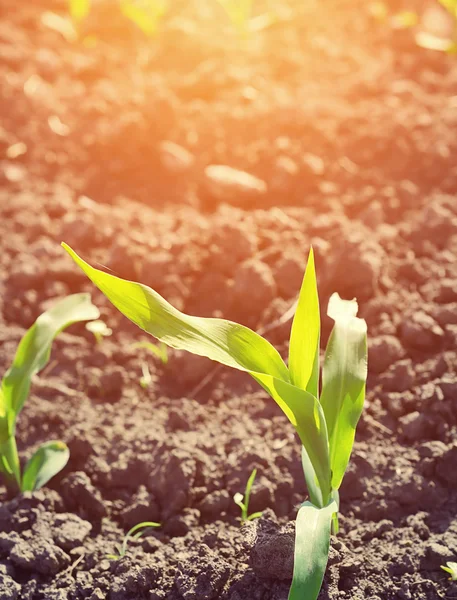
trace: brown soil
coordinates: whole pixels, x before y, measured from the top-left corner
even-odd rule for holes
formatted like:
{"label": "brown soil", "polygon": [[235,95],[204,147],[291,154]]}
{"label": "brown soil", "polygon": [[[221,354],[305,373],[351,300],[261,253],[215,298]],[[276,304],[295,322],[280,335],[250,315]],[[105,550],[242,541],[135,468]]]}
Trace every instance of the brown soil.
{"label": "brown soil", "polygon": [[[63,239],[89,260],[109,267],[115,274],[149,284],[182,310],[195,314],[225,316],[257,329],[275,322],[291,305],[299,287],[309,245],[315,247],[323,315],[331,292],[358,298],[361,314],[368,322],[370,348],[368,394],[351,463],[341,490],[341,533],[334,539],[321,599],[428,600],[457,598],[457,584],[450,582],[439,566],[457,557],[457,159],[457,59],[416,48],[411,31],[396,31],[373,20],[365,3],[354,0],[297,4],[272,28],[241,42],[205,2],[175,8],[155,40],[148,40],[103,4],[96,5],[84,31],[97,37],[95,48],[67,41],[41,23],[43,11],[65,12],[65,1],[55,0],[13,4],[0,0],[0,374],[5,371],[26,328],[56,297],[88,289],[114,334],[98,345],[81,324],[58,336],[49,365],[37,378],[19,423],[19,445],[24,461],[42,440],[61,438],[69,444],[72,456],[66,468],[45,490],[11,499],[0,486],[0,600],[286,600],[290,583],[296,508],[306,497],[296,435],[280,411],[249,377],[184,353],[170,352],[167,366],[130,345],[143,335],[115,311],[74,266],[59,244]],[[249,172],[261,180],[256,190],[208,181],[207,165],[222,164]],[[264,510],[263,518],[240,528],[233,493],[242,490],[254,466],[258,471],[249,510]],[[163,525],[132,544],[122,561],[106,560],[129,527],[143,520],[157,520]],[[265,334],[286,357],[290,321]],[[144,360],[153,378],[147,390],[139,385]],[[331,323],[324,318],[324,345]]]}

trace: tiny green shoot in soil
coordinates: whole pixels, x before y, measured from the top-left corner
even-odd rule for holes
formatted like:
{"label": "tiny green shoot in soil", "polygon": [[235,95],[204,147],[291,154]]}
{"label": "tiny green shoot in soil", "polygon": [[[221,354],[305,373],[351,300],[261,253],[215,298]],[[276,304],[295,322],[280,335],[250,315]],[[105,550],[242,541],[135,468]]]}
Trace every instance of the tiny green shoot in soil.
{"label": "tiny green shoot in soil", "polygon": [[455,581],[457,581],[457,562],[448,562],[447,561],[446,566],[441,566],[441,568],[449,574],[450,574],[450,580]]}
{"label": "tiny green shoot in soil", "polygon": [[99,311],[91,302],[89,295],[84,293],[69,296],[59,301],[50,309],[40,315],[19,343],[13,362],[1,381],[0,394],[0,471],[6,479],[8,485],[20,491],[31,491],[39,489],[64,468],[68,461],[70,451],[63,441],[50,441],[41,445],[26,464],[22,473],[18,454],[15,434],[17,418],[27,400],[33,376],[46,366],[49,360],[53,339],[64,329],[74,323],[99,318]]}
{"label": "tiny green shoot in soil", "polygon": [[262,512],[256,512],[249,515],[249,503],[251,491],[258,470],[254,468],[247,482],[244,495],[239,492],[234,495],[233,499],[236,504],[240,507],[241,511],[241,524],[259,518],[262,514]]}
{"label": "tiny green shoot in soil", "polygon": [[94,320],[87,323],[85,327],[89,331],[93,334],[97,344],[101,344],[104,337],[108,337],[112,335],[112,329],[108,327],[104,321],[100,320]]}
{"label": "tiny green shoot in soil", "polygon": [[179,311],[152,289],[142,284],[121,279],[92,267],[67,246],[63,245],[70,255],[92,281],[121,312],[141,328],[173,348],[186,350],[248,373],[262,386],[277,403],[296,430],[302,443],[302,465],[310,499],[301,505],[296,521],[294,572],[288,600],[315,600],[319,594],[328,559],[331,531],[338,531],[339,490],[351,455],[357,425],[363,409],[367,371],[367,329],[365,321],[357,317],[358,306],[356,300],[344,301],[336,294],[331,295],[327,314],[335,323],[328,341],[322,371],[322,386],[319,385],[320,313],[313,251],[310,252],[293,322],[289,345],[289,362],[287,366],[278,352],[267,340],[248,328],[234,322],[221,319],[190,316]]}
{"label": "tiny green shoot in soil", "polygon": [[116,545],[117,554],[110,554],[106,555],[107,558],[113,560],[117,560],[125,556],[128,548],[128,544],[131,539],[136,540],[140,538],[146,531],[148,529],[152,527],[160,527],[160,523],[146,521],[137,524],[130,529],[125,535],[121,544]]}

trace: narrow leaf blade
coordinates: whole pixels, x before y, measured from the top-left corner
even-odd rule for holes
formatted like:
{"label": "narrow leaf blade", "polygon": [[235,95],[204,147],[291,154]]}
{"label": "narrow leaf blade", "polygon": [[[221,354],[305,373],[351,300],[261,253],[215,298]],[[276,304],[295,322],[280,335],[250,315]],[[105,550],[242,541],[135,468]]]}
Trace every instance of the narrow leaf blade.
{"label": "narrow leaf blade", "polygon": [[14,432],[15,421],[28,395],[33,376],[45,366],[49,359],[53,340],[61,331],[74,323],[99,318],[99,310],[91,303],[90,294],[83,293],[68,296],[58,302],[49,310],[41,314],[19,343],[12,365],[3,378],[1,383],[0,404],[0,443],[5,442]]}
{"label": "narrow leaf blade", "polygon": [[323,383],[321,401],[327,424],[330,449],[330,461],[332,472],[332,489],[338,489],[343,478],[352,451],[357,423],[362,413],[365,394],[365,386],[367,375],[367,328],[365,320],[356,317],[358,304],[354,301],[344,301],[335,293],[330,299],[328,313],[335,323],[327,345],[322,377]]}
{"label": "narrow leaf blade", "polygon": [[92,267],[67,246],[63,246],[90,279],[124,315],[145,331],[173,348],[184,350],[200,355],[242,371],[268,373],[286,381],[290,380],[288,370],[276,349],[266,340],[248,328],[236,323],[222,319],[197,317],[186,315],[175,308],[151,288],[142,284],[121,279]]}
{"label": "narrow leaf blade", "polygon": [[319,364],[320,319],[319,304],[313,249],[311,248],[295,314],[292,325],[289,352],[289,369],[292,383],[298,387],[308,391],[318,399]]}
{"label": "narrow leaf blade", "polygon": [[171,347],[207,357],[223,364],[249,373],[275,400],[296,429],[312,461],[324,498],[328,497],[330,490],[330,476],[328,442],[324,414],[318,400],[311,394],[289,383],[289,372],[276,349],[266,340],[251,330],[239,324],[221,319],[195,317],[187,315],[177,310],[152,289],[141,284],[124,280],[91,267],[67,246],[62,244],[71,256],[93,282],[124,315],[144,330]]}
{"label": "narrow leaf blade", "polygon": [[65,467],[69,458],[69,450],[65,443],[58,441],[51,441],[41,445],[25,466],[23,476],[21,487],[21,491],[31,491],[38,490]]}
{"label": "narrow leaf blade", "polygon": [[305,502],[299,510],[296,521],[296,528],[294,562],[293,580],[289,593],[288,600],[316,600],[320,591],[327,564],[330,544],[331,523],[333,515],[337,510],[336,502],[332,501],[323,508],[318,508],[309,502]]}

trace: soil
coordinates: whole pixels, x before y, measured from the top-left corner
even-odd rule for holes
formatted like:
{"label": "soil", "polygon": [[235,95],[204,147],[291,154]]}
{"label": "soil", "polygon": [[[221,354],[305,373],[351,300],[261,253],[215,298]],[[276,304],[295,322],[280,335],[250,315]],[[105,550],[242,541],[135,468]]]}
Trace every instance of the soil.
{"label": "soil", "polygon": [[[310,243],[315,247],[322,314],[333,291],[357,300],[369,331],[369,375],[366,407],[360,422],[352,459],[341,489],[341,532],[332,541],[329,565],[319,599],[428,600],[457,598],[457,587],[439,567],[457,558],[457,59],[416,47],[413,30],[398,30],[374,20],[366,3],[359,0],[281,3],[281,20],[267,30],[240,40],[211,2],[178,3],[151,40],[119,16],[112,4],[96,3],[78,41],[70,41],[44,24],[43,13],[65,14],[65,1],[41,0],[14,4],[0,0],[0,374],[7,370],[23,332],[59,296],[89,290],[113,334],[98,344],[83,325],[75,325],[57,337],[49,365],[37,377],[18,424],[18,442],[23,461],[43,440],[64,439],[72,450],[69,465],[42,490],[13,497],[0,485],[0,600],[286,600],[292,572],[296,508],[306,497],[297,436],[278,408],[249,377],[187,354],[170,350],[167,365],[131,344],[146,337],[107,303],[58,245],[63,239],[88,260],[124,277],[147,283],[186,313],[231,318],[259,330],[286,356],[290,322],[277,324],[297,295]],[[263,511],[263,517],[241,527],[233,495],[242,491],[253,468],[258,468],[249,511]],[[162,523],[131,544],[121,560],[107,559],[130,527],[145,519]],[[152,372],[150,386],[140,387],[143,364]],[[330,319],[323,318],[323,348],[330,329]]]}

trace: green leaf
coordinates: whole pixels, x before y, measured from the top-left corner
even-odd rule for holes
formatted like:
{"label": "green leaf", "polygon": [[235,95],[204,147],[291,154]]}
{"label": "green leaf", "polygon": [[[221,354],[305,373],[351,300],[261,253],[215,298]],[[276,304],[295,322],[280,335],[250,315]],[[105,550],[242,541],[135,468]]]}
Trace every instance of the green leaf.
{"label": "green leaf", "polygon": [[445,566],[441,565],[441,569],[442,569],[452,576],[449,578],[453,581],[457,581],[457,563],[455,562],[447,562],[446,565],[448,566]]}
{"label": "green leaf", "polygon": [[330,450],[330,463],[332,471],[332,489],[338,489],[343,478],[352,450],[357,424],[363,409],[367,371],[367,326],[364,320],[356,317],[358,308],[356,300],[348,301],[342,300],[338,294],[333,294],[329,301],[328,314],[335,322],[327,347],[323,368],[321,401],[327,425]]}
{"label": "green leaf", "polygon": [[292,383],[296,386],[311,393],[314,397],[319,398],[318,386],[319,382],[319,357],[320,323],[319,303],[313,251],[311,248],[292,326],[289,350],[289,369]]}
{"label": "green leaf", "polygon": [[207,357],[223,364],[249,373],[274,399],[294,426],[313,463],[324,498],[328,497],[330,490],[330,476],[327,433],[324,414],[318,401],[313,395],[290,384],[288,370],[276,349],[266,340],[251,330],[239,324],[221,319],[196,317],[187,315],[174,308],[155,291],[141,284],[124,280],[93,268],[80,258],[67,245],[62,244],[75,261],[95,284],[122,313],[141,328],[171,347]]}
{"label": "green leaf", "polygon": [[142,284],[125,280],[93,268],[79,257],[70,247],[63,243],[63,246],[91,280],[124,315],[145,331],[171,347],[206,357],[231,367],[248,372],[266,373],[288,382],[289,376],[287,368],[276,349],[266,340],[251,330],[239,324],[221,319],[189,316],[176,309],[151,288]]}
{"label": "green leaf", "polygon": [[318,508],[309,502],[305,502],[301,507],[297,515],[296,524],[293,581],[289,593],[288,600],[316,600],[320,591],[328,560],[332,517],[337,510],[336,502],[332,501],[323,508]]}
{"label": "green leaf", "polygon": [[74,323],[98,318],[100,312],[91,302],[89,293],[71,295],[57,302],[52,308],[40,315],[19,343],[12,365],[3,378],[1,383],[0,402],[0,443],[4,443],[9,437],[14,436],[16,418],[23,406],[28,396],[32,377],[46,365],[49,359],[53,340],[59,332]]}
{"label": "green leaf", "polygon": [[[283,411],[296,430],[312,466],[315,485],[320,491],[321,505],[325,506],[329,499],[331,490],[329,448],[326,422],[324,412],[319,401],[310,393],[278,379],[265,375],[251,373],[252,377],[258,381],[277,403]],[[307,474],[305,473],[307,483],[309,483]]]}
{"label": "green leaf", "polygon": [[78,23],[82,21],[89,14],[90,10],[90,0],[70,0],[70,15],[73,20]]}
{"label": "green leaf", "polygon": [[38,490],[65,467],[69,458],[69,450],[65,443],[58,441],[51,441],[41,445],[25,466],[21,486],[21,491],[31,491]]}

